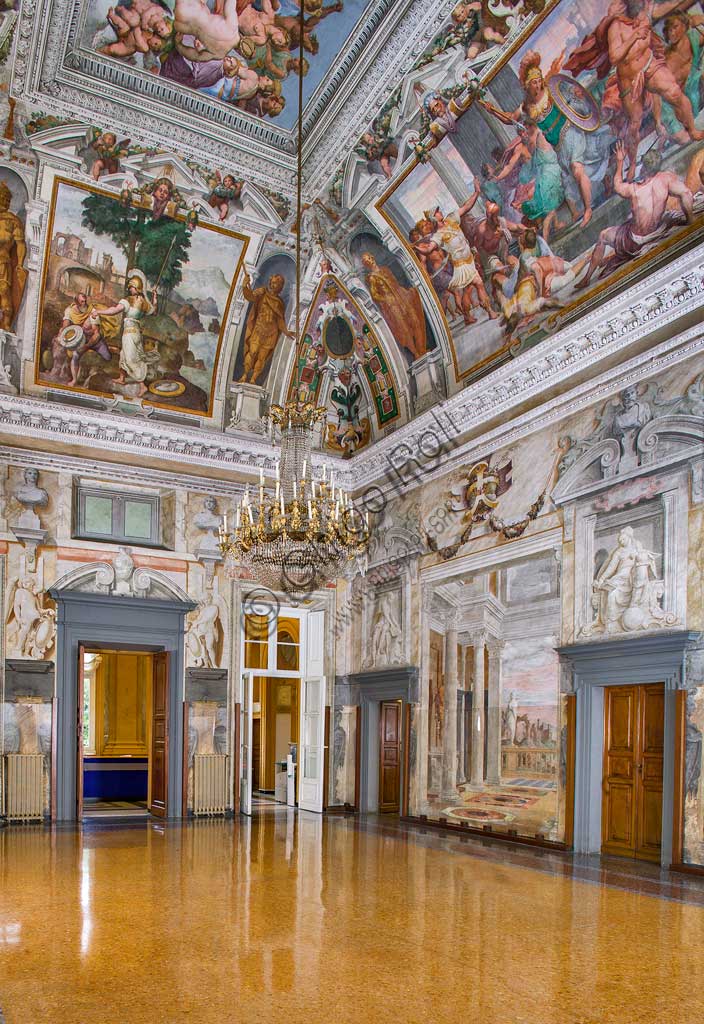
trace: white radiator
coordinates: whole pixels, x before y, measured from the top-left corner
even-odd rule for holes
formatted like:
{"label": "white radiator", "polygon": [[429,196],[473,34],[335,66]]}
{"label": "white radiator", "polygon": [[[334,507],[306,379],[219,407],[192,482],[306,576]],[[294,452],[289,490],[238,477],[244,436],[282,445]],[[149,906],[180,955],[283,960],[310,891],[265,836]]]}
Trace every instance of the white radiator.
{"label": "white radiator", "polygon": [[222,815],[226,813],[228,802],[228,756],[219,754],[196,754],[194,758],[193,777],[193,815]]}
{"label": "white radiator", "polygon": [[18,821],[41,820],[43,816],[43,766],[44,758],[42,754],[7,754],[6,759],[6,813],[9,821]]}

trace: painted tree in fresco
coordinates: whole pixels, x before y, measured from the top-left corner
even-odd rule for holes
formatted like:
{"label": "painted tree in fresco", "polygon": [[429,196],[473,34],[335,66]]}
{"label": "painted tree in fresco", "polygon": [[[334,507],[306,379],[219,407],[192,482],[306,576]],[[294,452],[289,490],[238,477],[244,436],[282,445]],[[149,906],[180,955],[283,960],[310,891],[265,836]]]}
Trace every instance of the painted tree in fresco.
{"label": "painted tree in fresco", "polygon": [[165,312],[166,303],[171,293],[181,281],[183,264],[189,253],[191,235],[183,222],[162,216],[157,222],[148,221],[148,227],[139,244],[136,255],[136,266],[144,272],[151,285],[158,281],[158,298],[159,312]]}
{"label": "painted tree in fresco", "polygon": [[184,222],[164,216],[154,221],[150,211],[136,207],[123,205],[112,197],[95,194],[91,194],[83,200],[82,225],[98,236],[107,235],[126,256],[127,270],[137,268],[143,271],[151,287],[158,285],[158,305],[160,314],[165,312],[170,293],[181,281],[183,264],[187,257],[190,247],[190,234]]}

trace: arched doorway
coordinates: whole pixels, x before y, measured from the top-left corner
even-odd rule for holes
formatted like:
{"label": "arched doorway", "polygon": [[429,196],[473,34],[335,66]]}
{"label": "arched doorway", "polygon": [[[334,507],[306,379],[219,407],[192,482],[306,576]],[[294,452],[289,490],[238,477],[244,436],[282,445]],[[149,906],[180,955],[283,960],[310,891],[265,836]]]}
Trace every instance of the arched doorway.
{"label": "arched doorway", "polygon": [[52,817],[57,821],[76,821],[80,780],[78,776],[78,719],[79,663],[83,648],[104,646],[147,651],[165,655],[164,708],[165,817],[182,816],[183,770],[183,701],[185,616],[196,604],[163,574],[150,570],[131,568],[127,574],[116,573],[111,564],[95,563],[80,568],[60,579],[48,593],[57,603],[56,719],[56,746],[52,776]]}

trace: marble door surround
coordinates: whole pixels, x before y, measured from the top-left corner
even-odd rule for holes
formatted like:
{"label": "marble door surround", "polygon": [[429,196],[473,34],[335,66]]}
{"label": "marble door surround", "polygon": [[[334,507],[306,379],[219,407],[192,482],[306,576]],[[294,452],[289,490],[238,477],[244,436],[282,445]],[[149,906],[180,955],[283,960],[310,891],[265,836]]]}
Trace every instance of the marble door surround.
{"label": "marble door surround", "polygon": [[87,645],[169,652],[168,817],[180,817],[182,805],[183,726],[184,646],[185,615],[195,607],[195,602],[180,596],[149,598],[86,593],[57,586],[49,594],[57,603],[56,715],[55,788],[56,795],[53,816],[58,822],[76,820],[77,714],[77,668],[79,644]]}
{"label": "marble door surround", "polygon": [[[379,728],[380,706],[381,701],[401,700],[404,706],[418,703],[418,669],[412,665],[358,673],[347,676],[344,684],[337,684],[336,700],[347,706],[359,706],[361,710],[360,749],[360,811],[375,813],[378,809],[379,760]],[[409,781],[402,769],[401,786],[402,795]],[[402,755],[402,767],[405,762],[405,751]]]}
{"label": "marble door surround", "polygon": [[574,692],[576,696],[575,779],[574,802],[574,852],[579,853],[597,853],[601,852],[603,747],[604,737],[604,690],[606,686],[664,683],[665,691],[661,867],[669,867],[673,859],[674,778],[676,691],[687,688],[685,655],[688,649],[701,641],[702,633],[680,630],[631,638],[579,643],[555,648],[563,666],[563,692]]}

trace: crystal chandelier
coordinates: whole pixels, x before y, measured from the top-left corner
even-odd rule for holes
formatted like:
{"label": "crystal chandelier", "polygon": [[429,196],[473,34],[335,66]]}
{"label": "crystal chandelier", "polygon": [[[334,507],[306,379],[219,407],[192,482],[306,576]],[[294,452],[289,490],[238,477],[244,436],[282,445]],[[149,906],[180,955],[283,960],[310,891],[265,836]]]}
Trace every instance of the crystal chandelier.
{"label": "crystal chandelier", "polygon": [[231,567],[244,566],[262,583],[273,590],[289,592],[309,591],[339,577],[348,561],[365,553],[369,537],[369,518],[359,513],[344,490],[335,487],[334,473],[328,481],[325,469],[321,481],[313,479],[311,453],[312,439],[316,424],[325,417],[327,409],[292,401],[283,406],[271,406],[271,419],[281,430],[281,456],[276,468],[275,493],[266,490],[261,469],[258,498],[251,500],[248,488],[235,510],[234,531],[229,531],[226,515],[220,533],[220,545]]}
{"label": "crystal chandelier", "polygon": [[[369,514],[362,516],[342,489],[335,487],[334,473],[328,481],[325,468],[321,480],[314,480],[311,454],[314,429],[327,416],[327,409],[302,400],[300,388],[300,362],[297,357],[301,342],[300,317],[302,180],[302,149],[303,81],[299,72],[298,120],[296,255],[296,367],[297,385],[292,392],[296,397],[282,406],[272,405],[269,419],[281,430],[281,455],[276,469],[275,492],[265,490],[264,472],[260,470],[258,499],[250,500],[249,487],[236,507],[234,529],[229,529],[226,514],[220,528],[220,545],[229,571],[235,574],[240,566],[247,568],[263,584],[275,591],[306,592],[337,579],[348,562],[364,554],[369,540]],[[300,3],[299,67],[304,67],[303,52],[305,5]]]}

